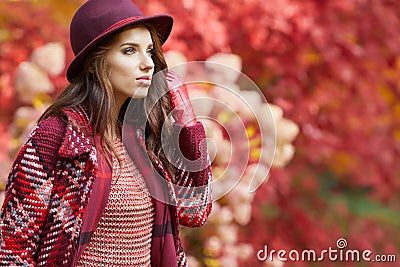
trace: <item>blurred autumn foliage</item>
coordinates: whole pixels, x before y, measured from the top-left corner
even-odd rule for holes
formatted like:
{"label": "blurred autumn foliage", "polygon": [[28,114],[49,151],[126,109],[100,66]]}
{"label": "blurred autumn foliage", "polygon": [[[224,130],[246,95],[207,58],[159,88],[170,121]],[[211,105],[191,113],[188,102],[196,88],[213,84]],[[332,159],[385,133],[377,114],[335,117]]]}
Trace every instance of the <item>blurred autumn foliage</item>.
{"label": "blurred autumn foliage", "polygon": [[[400,114],[400,1],[394,0],[212,0],[139,0],[134,2],[141,7],[145,14],[170,13],[176,20],[171,38],[165,45],[165,50],[178,50],[190,60],[203,60],[218,52],[233,53],[240,56],[243,65],[242,72],[249,76],[260,87],[268,101],[280,107],[285,115],[299,126],[300,133],[295,143],[296,153],[290,164],[283,168],[273,169],[268,181],[255,192],[250,223],[240,228],[238,241],[251,244],[254,253],[246,259],[237,258],[229,263],[241,266],[260,266],[264,264],[257,260],[256,251],[266,246],[275,249],[314,249],[318,251],[336,246],[336,239],[346,238],[351,249],[370,249],[375,254],[395,254],[400,261]],[[73,13],[82,1],[75,0],[55,1],[1,1],[0,6],[0,143],[1,149],[0,160],[4,164],[13,153],[12,138],[9,129],[15,112],[20,105],[13,83],[19,63],[28,59],[34,49],[48,42],[62,42],[67,48],[67,62],[73,58],[68,43],[68,23]],[[221,266],[218,253],[203,249],[201,241],[207,239],[207,233],[203,231],[194,236],[188,236],[186,244],[188,254],[195,256],[200,265]],[[341,264],[327,261],[323,263],[289,262],[284,266],[395,266],[395,263],[364,262],[348,262]],[[66,84],[63,75],[51,78],[57,89],[50,96],[57,94]],[[6,175],[5,168],[1,168],[2,180]]]}

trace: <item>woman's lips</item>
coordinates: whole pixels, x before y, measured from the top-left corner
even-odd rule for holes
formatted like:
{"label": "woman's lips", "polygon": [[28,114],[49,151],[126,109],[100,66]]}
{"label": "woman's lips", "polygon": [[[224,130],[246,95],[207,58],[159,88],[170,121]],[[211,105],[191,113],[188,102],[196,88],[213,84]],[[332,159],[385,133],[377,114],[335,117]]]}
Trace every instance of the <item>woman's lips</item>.
{"label": "woman's lips", "polygon": [[151,76],[143,76],[136,78],[136,81],[140,84],[146,86],[150,86],[151,82]]}

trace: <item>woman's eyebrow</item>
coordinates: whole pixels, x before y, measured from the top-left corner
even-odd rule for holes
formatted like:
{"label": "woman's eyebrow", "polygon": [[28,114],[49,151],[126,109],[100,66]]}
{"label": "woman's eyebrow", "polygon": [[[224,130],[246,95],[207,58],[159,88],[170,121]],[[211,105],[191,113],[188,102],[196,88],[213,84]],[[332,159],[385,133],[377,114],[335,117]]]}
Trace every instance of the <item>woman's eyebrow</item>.
{"label": "woman's eyebrow", "polygon": [[[129,45],[130,46],[136,47],[140,47],[140,45],[136,43],[128,42],[126,43],[124,43],[120,45],[120,47]],[[148,47],[153,47],[153,43],[152,43],[147,46]]]}

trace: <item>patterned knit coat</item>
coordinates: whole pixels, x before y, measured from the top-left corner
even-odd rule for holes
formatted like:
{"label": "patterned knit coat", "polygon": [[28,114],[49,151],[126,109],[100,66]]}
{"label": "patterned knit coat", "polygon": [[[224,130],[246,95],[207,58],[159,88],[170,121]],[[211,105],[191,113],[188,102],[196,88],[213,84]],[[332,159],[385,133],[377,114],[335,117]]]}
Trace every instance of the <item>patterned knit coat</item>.
{"label": "patterned knit coat", "polygon": [[[105,162],[105,158],[98,148],[96,138],[92,137],[88,118],[83,109],[64,110],[67,120],[57,117],[48,118],[37,125],[17,155],[8,179],[6,196],[2,209],[0,220],[0,266],[72,266],[78,255],[81,241],[85,234],[81,226],[89,224],[96,226],[101,215],[94,220],[86,212],[89,200],[93,203],[97,196],[91,196],[92,191],[98,190],[100,177],[111,177],[106,168],[102,168],[100,163]],[[211,208],[211,167],[199,171],[189,172],[185,170],[183,164],[176,175],[178,179],[177,185],[181,186],[179,192],[168,192],[174,195],[177,208],[165,204],[162,212],[171,212],[172,228],[163,234],[172,234],[175,246],[174,250],[177,266],[184,266],[186,262],[179,238],[178,224],[194,227],[204,225]],[[179,142],[184,156],[190,158],[201,157],[205,162],[206,147],[201,144],[205,137],[203,126],[199,122],[196,126],[183,127],[179,135]],[[146,177],[150,172],[157,172],[167,180],[171,179],[163,164],[157,164],[155,170],[142,168],[142,174]],[[204,188],[200,195],[195,189],[199,187]],[[161,253],[152,247],[152,254]],[[159,264],[152,262],[152,266],[161,266]],[[105,205],[104,202],[94,207]],[[186,205],[193,202],[197,205]],[[157,206],[163,205],[156,201]],[[157,224],[152,231],[157,230]]]}

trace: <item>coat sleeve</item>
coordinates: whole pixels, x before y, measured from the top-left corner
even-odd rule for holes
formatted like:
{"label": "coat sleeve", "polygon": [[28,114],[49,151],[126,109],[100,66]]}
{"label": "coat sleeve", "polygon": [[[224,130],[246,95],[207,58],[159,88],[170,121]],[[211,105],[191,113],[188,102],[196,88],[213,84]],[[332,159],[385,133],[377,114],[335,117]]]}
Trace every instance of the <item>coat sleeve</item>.
{"label": "coat sleeve", "polygon": [[43,121],[33,130],[25,143],[21,148],[16,157],[9,175],[6,190],[6,196],[2,207],[0,219],[0,266],[36,266],[35,259],[35,255],[37,247],[40,241],[40,237],[46,218],[52,189],[54,180],[54,170],[58,160],[58,150],[61,144],[65,131],[66,124],[59,118],[50,118]]}
{"label": "coat sleeve", "polygon": [[179,138],[179,154],[176,166],[178,170],[175,176],[177,182],[175,191],[177,202],[177,207],[179,223],[186,226],[195,227],[202,226],[206,221],[211,210],[212,205],[211,192],[212,173],[210,160],[208,154],[204,128],[199,121],[196,125],[185,127],[175,125]]}

